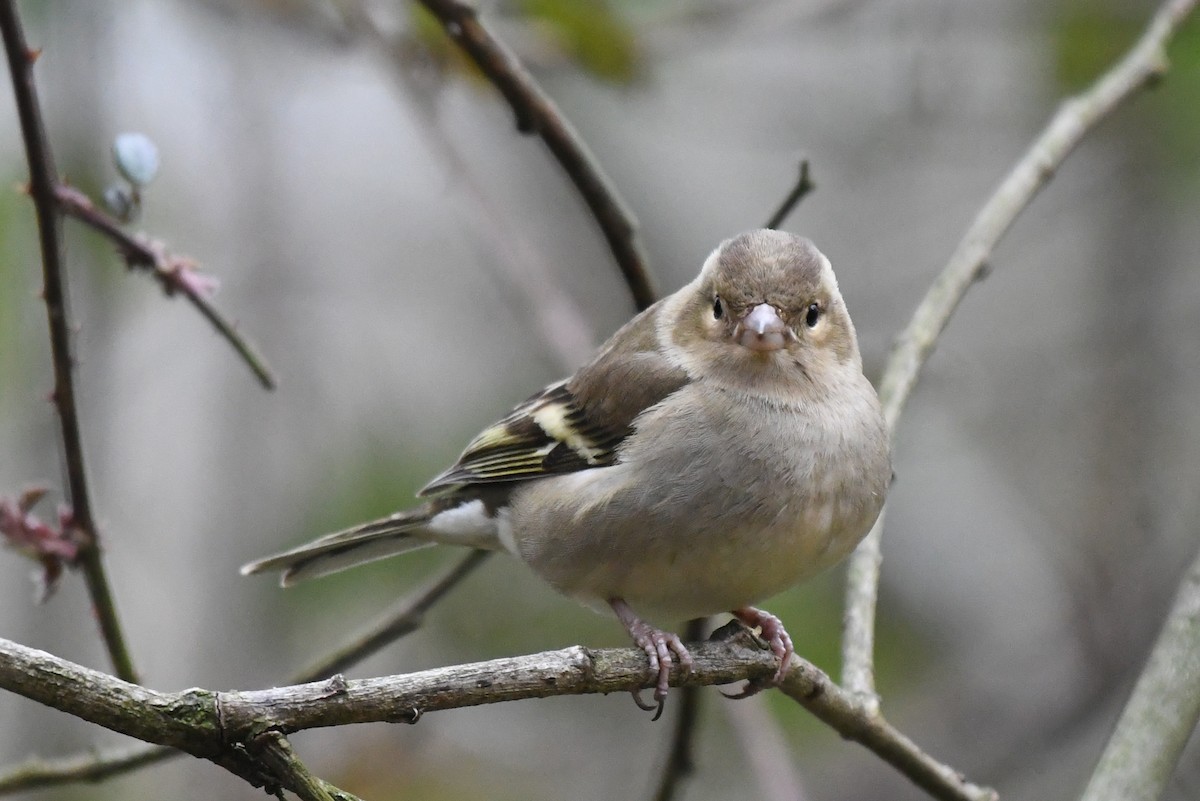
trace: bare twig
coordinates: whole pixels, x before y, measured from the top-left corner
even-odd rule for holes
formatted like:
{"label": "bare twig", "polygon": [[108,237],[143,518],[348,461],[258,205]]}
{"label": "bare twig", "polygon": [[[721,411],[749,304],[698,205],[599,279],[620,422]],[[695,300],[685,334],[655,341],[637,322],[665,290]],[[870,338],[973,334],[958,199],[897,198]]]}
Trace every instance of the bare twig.
{"label": "bare twig", "polygon": [[786,219],[804,197],[815,189],[816,185],[811,179],[809,173],[809,161],[805,159],[800,162],[798,180],[791,190],[768,220],[763,227],[767,229],[777,229]]}
{"label": "bare twig", "polygon": [[60,220],[55,196],[56,172],[39,106],[32,70],[39,53],[27,45],[14,0],[0,0],[0,23],[30,174],[29,189],[38,223],[43,270],[43,295],[47,311],[55,380],[53,398],[60,421],[71,511],[69,526],[79,541],[78,559],[106,648],[117,675],[131,681],[136,681],[136,673],[123,633],[102,559],[98,530],[94,517],[88,487],[74,383],[67,291],[62,260]]}
{"label": "bare twig", "polygon": [[[698,686],[686,686],[679,695],[669,751],[654,797],[655,801],[670,801],[676,796],[681,781],[694,771],[695,764],[693,749],[701,700]],[[685,640],[694,641],[703,639],[707,626],[707,619],[699,618],[688,622],[684,635]]]}
{"label": "bare twig", "polygon": [[103,751],[90,751],[72,756],[49,759],[31,758],[0,773],[0,795],[79,782],[95,782],[152,764],[181,753],[172,749],[140,743],[133,746]]}
{"label": "bare twig", "polygon": [[[636,648],[590,650],[580,647],[393,676],[355,680],[335,676],[325,681],[257,691],[219,693],[200,689],[162,694],[0,638],[0,687],[107,728],[208,759],[259,785],[264,781],[260,770],[247,761],[242,747],[269,730],[285,734],[309,728],[371,722],[414,723],[427,712],[536,697],[629,691],[652,684],[645,671],[645,653]],[[852,694],[841,689],[816,667],[795,656],[781,689],[844,736],[865,745],[937,798],[959,801],[990,801],[996,794],[968,783],[952,769],[936,762]],[[776,671],[776,658],[743,628],[724,627],[721,639],[688,645],[696,664],[684,683],[676,670],[671,684],[707,685],[766,679]]]}
{"label": "bare twig", "polygon": [[1144,670],[1138,680],[1082,797],[1082,801],[1152,801],[1162,796],[1179,758],[1200,717],[1200,558],[1199,554],[1181,582],[1173,605]]}
{"label": "bare twig", "polygon": [[536,133],[546,145],[575,186],[597,222],[633,296],[637,309],[644,309],[654,302],[656,295],[647,267],[647,259],[638,237],[637,222],[594,156],[563,114],[504,43],[482,24],[475,8],[459,0],[418,0],[421,4],[440,21],[447,33],[496,87],[514,111],[518,130],[523,133]]}
{"label": "bare twig", "polygon": [[167,295],[182,293],[229,344],[254,374],[264,388],[270,390],[276,387],[277,381],[264,358],[246,338],[209,301],[201,281],[192,279],[194,265],[189,259],[171,254],[160,244],[126,232],[116,220],[96,207],[89,197],[73,187],[55,183],[54,196],[62,212],[78,220],[106,237],[115,244],[129,267],[145,270],[156,278]]}
{"label": "bare twig", "polygon": [[[970,286],[983,276],[991,252],[1010,226],[1084,137],[1127,99],[1166,73],[1165,46],[1183,20],[1193,11],[1198,0],[1167,0],[1154,15],[1145,32],[1128,53],[1086,91],[1063,102],[1049,123],[1001,182],[975,218],[939,276],[934,281],[895,344],[881,381],[880,398],[892,433],[936,341]],[[847,612],[843,646],[844,684],[848,690],[865,695],[874,694],[873,671],[874,610],[879,576],[881,524],[877,524],[851,558],[846,602]]]}

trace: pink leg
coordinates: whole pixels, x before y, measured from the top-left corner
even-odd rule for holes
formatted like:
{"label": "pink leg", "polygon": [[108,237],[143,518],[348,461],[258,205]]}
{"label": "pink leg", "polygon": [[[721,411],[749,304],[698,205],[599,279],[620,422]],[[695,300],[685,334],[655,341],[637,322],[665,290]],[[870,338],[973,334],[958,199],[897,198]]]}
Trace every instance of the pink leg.
{"label": "pink leg", "polygon": [[632,638],[635,644],[644,650],[648,657],[650,672],[657,677],[654,694],[656,705],[650,705],[643,702],[637,690],[633,692],[635,703],[646,711],[656,710],[654,721],[662,715],[669,686],[670,671],[674,661],[672,654],[677,658],[682,676],[689,675],[693,666],[692,657],[678,635],[660,630],[641,620],[624,600],[615,598],[609,600],[609,604]]}
{"label": "pink leg", "polygon": [[793,643],[779,618],[768,612],[752,607],[744,607],[730,612],[747,627],[760,629],[762,637],[768,644],[779,660],[779,666],[776,673],[768,683],[763,685],[748,684],[746,688],[731,698],[743,698],[752,695],[767,686],[777,686],[782,682],[789,668],[794,651]]}

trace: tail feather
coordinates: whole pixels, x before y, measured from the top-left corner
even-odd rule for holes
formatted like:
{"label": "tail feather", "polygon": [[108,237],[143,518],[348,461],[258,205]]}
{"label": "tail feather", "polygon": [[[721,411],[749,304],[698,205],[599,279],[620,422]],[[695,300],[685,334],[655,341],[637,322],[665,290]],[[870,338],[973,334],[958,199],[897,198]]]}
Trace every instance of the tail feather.
{"label": "tail feather", "polygon": [[421,530],[434,517],[435,511],[428,505],[414,510],[399,513],[324,536],[307,544],[244,565],[241,569],[243,576],[282,569],[281,582],[282,586],[290,586],[301,581],[322,576],[361,564],[385,558],[434,544],[432,540],[421,537]]}

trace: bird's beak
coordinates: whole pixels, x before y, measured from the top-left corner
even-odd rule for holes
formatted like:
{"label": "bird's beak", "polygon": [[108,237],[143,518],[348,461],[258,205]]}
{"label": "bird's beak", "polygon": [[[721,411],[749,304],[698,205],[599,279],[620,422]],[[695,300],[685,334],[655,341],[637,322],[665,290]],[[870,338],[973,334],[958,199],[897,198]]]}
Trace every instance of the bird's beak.
{"label": "bird's beak", "polygon": [[752,308],[742,319],[735,334],[736,341],[741,345],[753,351],[768,352],[782,349],[786,345],[788,329],[778,312],[773,306],[767,303],[762,303]]}

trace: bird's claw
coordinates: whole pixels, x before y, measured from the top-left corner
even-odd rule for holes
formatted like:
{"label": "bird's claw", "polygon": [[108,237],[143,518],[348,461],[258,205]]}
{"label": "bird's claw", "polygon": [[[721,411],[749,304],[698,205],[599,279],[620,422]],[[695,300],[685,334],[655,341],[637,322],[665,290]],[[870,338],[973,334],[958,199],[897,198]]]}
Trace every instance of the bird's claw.
{"label": "bird's claw", "polygon": [[734,694],[722,693],[728,698],[737,700],[750,697],[767,688],[778,686],[782,683],[791,665],[791,660],[794,653],[794,645],[781,620],[771,613],[752,607],[745,607],[732,611],[733,615],[746,626],[759,629],[762,638],[779,661],[776,673],[768,680],[749,680],[742,690]]}
{"label": "bird's claw", "polygon": [[665,708],[665,695],[660,698],[657,689],[655,692],[656,704],[648,704],[642,698],[640,689],[631,690],[631,694],[635,703],[641,710],[655,713],[651,722],[659,720]]}
{"label": "bird's claw", "polygon": [[623,600],[613,599],[610,604],[636,644],[647,654],[650,675],[656,679],[653,696],[656,704],[652,705],[643,701],[638,690],[632,692],[636,705],[643,710],[656,712],[652,720],[658,720],[664,711],[672,666],[678,661],[681,677],[685,678],[690,675],[694,663],[691,655],[678,635],[663,631],[641,620]]}

